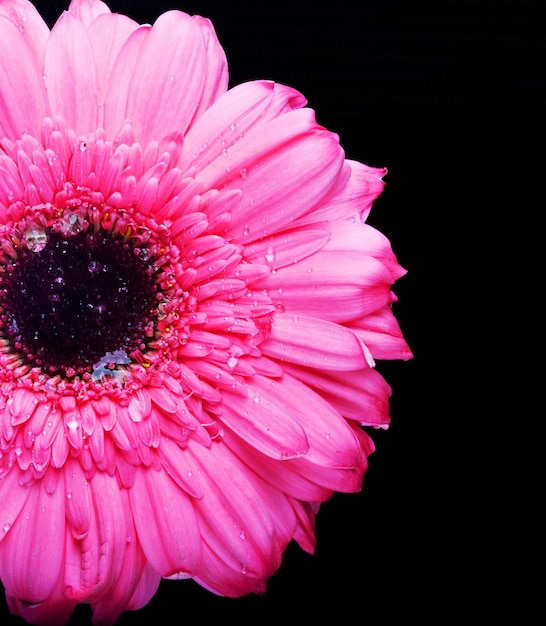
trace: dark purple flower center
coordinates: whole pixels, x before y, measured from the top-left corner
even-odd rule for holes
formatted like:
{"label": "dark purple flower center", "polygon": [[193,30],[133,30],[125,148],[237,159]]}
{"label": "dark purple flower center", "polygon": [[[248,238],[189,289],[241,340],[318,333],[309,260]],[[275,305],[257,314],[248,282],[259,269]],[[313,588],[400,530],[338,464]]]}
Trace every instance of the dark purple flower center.
{"label": "dark purple flower center", "polygon": [[100,372],[111,363],[128,363],[132,352],[145,350],[154,333],[154,321],[157,315],[158,289],[152,265],[146,262],[146,248],[137,248],[121,236],[102,230],[89,229],[69,236],[53,231],[38,230],[27,235],[26,245],[19,248],[17,257],[6,266],[1,278],[0,299],[0,333],[24,364],[41,368],[46,374],[68,376]]}

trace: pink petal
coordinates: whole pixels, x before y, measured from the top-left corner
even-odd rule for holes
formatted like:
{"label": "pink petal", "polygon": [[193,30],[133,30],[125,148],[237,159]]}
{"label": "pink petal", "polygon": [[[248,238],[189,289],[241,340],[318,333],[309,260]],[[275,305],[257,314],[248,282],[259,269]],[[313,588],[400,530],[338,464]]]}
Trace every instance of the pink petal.
{"label": "pink petal", "polygon": [[2,0],[0,3],[0,14],[11,20],[25,39],[28,45],[33,52],[39,67],[43,65],[43,59],[46,43],[49,36],[49,28],[33,4],[26,0]]}
{"label": "pink petal", "polygon": [[201,539],[191,499],[166,473],[138,468],[135,482],[129,493],[131,506],[139,541],[149,562],[164,578],[182,571],[191,574],[196,572],[200,563]]}
{"label": "pink petal", "polygon": [[72,541],[71,555],[66,560],[65,582],[72,598],[85,601],[92,595],[110,589],[120,576],[125,556],[127,535],[126,528],[126,516],[130,513],[123,503],[117,479],[102,472],[97,472],[87,486],[90,491],[90,499],[93,504],[92,515],[88,533],[79,541]]}
{"label": "pink petal", "polygon": [[6,538],[8,534],[31,492],[31,490],[18,484],[20,475],[17,471],[11,471],[0,480],[0,542]]}
{"label": "pink petal", "polygon": [[340,325],[317,318],[302,315],[278,314],[274,318],[270,335],[260,347],[264,354],[284,361],[321,369],[334,370],[355,370],[371,366],[373,362],[364,345],[351,331]]}
{"label": "pink petal", "polygon": [[266,123],[256,125],[244,136],[202,170],[199,177],[210,188],[234,187],[243,189],[242,203],[233,212],[229,230],[235,241],[249,243],[281,230],[302,215],[310,212],[320,203],[328,200],[346,180],[343,153],[336,136],[316,126],[313,112],[307,108],[288,113]]}
{"label": "pink petal", "polygon": [[88,32],[82,21],[66,10],[53,27],[46,49],[44,71],[52,114],[62,116],[67,126],[75,130],[78,135],[94,132],[97,126],[97,100],[98,88],[94,56]]}
{"label": "pink petal", "polygon": [[275,488],[297,499],[315,501],[325,501],[332,496],[332,491],[314,483],[306,477],[295,471],[285,463],[279,463],[278,460],[261,453],[230,430],[228,425],[224,424],[223,440],[230,449],[258,475]]}
{"label": "pink petal", "polygon": [[204,588],[216,594],[232,598],[240,597],[251,593],[263,595],[266,589],[266,583],[265,579],[259,577],[249,576],[246,570],[242,567],[233,568],[226,563],[222,555],[218,555],[205,541],[203,544],[203,566],[198,575],[193,577],[196,582]]}
{"label": "pink petal", "polygon": [[141,576],[131,597],[127,605],[126,610],[137,610],[145,606],[152,598],[155,594],[159,586],[161,579],[160,575],[151,567],[149,563],[145,563]]}
{"label": "pink petal", "polygon": [[192,18],[201,30],[201,32],[207,52],[207,79],[204,85],[199,104],[192,123],[218,99],[227,90],[229,78],[227,60],[224,50],[219,41],[213,23],[208,19],[195,14]]}
{"label": "pink petal", "polygon": [[260,399],[265,396],[272,402],[283,406],[284,410],[303,428],[309,447],[305,454],[301,455],[311,462],[325,467],[346,468],[352,468],[359,465],[360,459],[360,448],[352,430],[338,411],[319,395],[297,379],[285,374],[280,381],[272,381],[265,378],[257,377],[253,382]]}
{"label": "pink petal", "polygon": [[381,426],[389,423],[390,419],[389,399],[391,395],[391,388],[380,374],[374,369],[365,369],[351,372],[319,371],[285,364],[285,370],[296,378],[317,391],[321,396],[346,418],[354,420],[363,425]]}
{"label": "pink petal", "polygon": [[4,540],[0,545],[0,577],[8,594],[28,603],[39,603],[45,601],[55,588],[61,574],[64,555],[65,529],[64,489],[56,489],[52,494],[48,494],[40,483],[28,488],[30,492],[20,514]]}
{"label": "pink petal", "polygon": [[[187,14],[177,11],[171,11],[161,15],[154,24],[153,28],[141,27],[130,36],[117,58],[110,77],[109,87],[105,103],[105,128],[110,135],[119,131],[126,119],[130,119],[134,129],[135,140],[145,144],[154,139],[159,139],[176,130],[185,132],[199,109],[211,96],[210,82],[216,85],[218,80],[217,61],[220,49],[206,43],[201,26]],[[212,76],[208,71],[212,66]]]}
{"label": "pink petal", "polygon": [[316,537],[315,533],[316,527],[316,517],[319,505],[314,503],[295,501],[293,505],[296,514],[298,518],[299,522],[294,538],[301,548],[310,554],[313,554],[316,546]]}
{"label": "pink petal", "polygon": [[64,466],[65,470],[64,473],[65,481],[64,488],[67,495],[66,508],[66,514],[68,525],[72,534],[75,539],[81,539],[86,536],[89,531],[91,525],[92,511],[92,504],[88,487],[88,483],[82,470],[80,463],[70,458]]}
{"label": "pink petal", "polygon": [[[230,566],[244,572],[250,576],[269,577],[279,566],[282,551],[292,535],[295,525],[294,519],[288,537],[281,538],[275,518],[280,512],[270,505],[268,490],[261,479],[240,462],[226,447],[214,445],[210,450],[190,444],[190,451],[201,468],[202,483],[205,492],[203,497],[195,502],[195,506],[204,540]],[[222,519],[222,523],[215,522]]]}
{"label": "pink petal", "polygon": [[[160,577],[158,573],[153,571],[149,565],[139,544],[133,522],[128,514],[125,518],[125,542],[126,548],[124,557],[119,569],[119,573],[106,592],[100,596],[100,601],[91,603],[93,611],[93,623],[106,626],[115,624],[123,611],[142,606],[141,602],[149,601],[159,585]],[[130,508],[127,491],[121,491],[122,508],[128,512]]]}
{"label": "pink petal", "polygon": [[292,109],[305,105],[305,99],[295,90],[267,81],[254,81],[240,84],[234,87],[221,96],[188,130],[179,167],[196,166],[199,170],[205,165],[223,154],[224,150],[228,150],[246,134],[255,124],[262,124]]}
{"label": "pink petal", "polygon": [[[333,322],[342,323],[359,318],[379,309],[392,301],[392,275],[381,262],[358,250],[327,250],[323,249],[301,262],[282,267],[259,282],[259,286],[268,290],[274,303],[286,312],[301,313]],[[275,254],[274,248],[270,253]]]}
{"label": "pink petal", "polygon": [[68,10],[82,21],[87,28],[99,15],[106,13],[110,13],[110,10],[106,4],[100,0],[71,0]]}
{"label": "pink petal", "polygon": [[283,233],[272,237],[266,238],[245,247],[245,257],[253,263],[269,265],[272,269],[277,270],[282,267],[300,262],[324,247],[330,237],[328,229],[300,229]]}
{"label": "pink petal", "polygon": [[6,593],[6,598],[10,612],[14,615],[20,616],[29,624],[35,624],[61,626],[67,624],[75,608],[77,603],[66,597],[64,581],[61,575],[58,580],[55,588],[52,592],[43,602],[36,604],[30,604]]}
{"label": "pink petal", "polygon": [[[0,13],[0,136],[16,139],[27,133],[39,137],[43,117],[48,114],[47,96],[45,91],[41,61],[36,48],[41,46],[37,40],[34,46],[28,45],[28,39],[11,20],[6,17],[3,9],[4,14]],[[35,19],[32,23],[37,24]]]}
{"label": "pink petal", "polygon": [[284,459],[305,454],[310,447],[304,430],[291,414],[289,408],[283,401],[272,395],[264,385],[261,377],[257,376],[247,386],[247,395],[243,397],[224,391],[222,421],[248,443],[264,454],[273,458]]}
{"label": "pink petal", "polygon": [[[367,469],[368,465],[366,454],[362,453],[360,456],[360,461],[359,465],[352,468],[326,468],[320,465],[316,465],[304,457],[286,460],[286,463],[293,472],[301,474],[311,481],[333,492],[339,492],[352,493],[360,491],[362,487],[362,478]],[[361,429],[359,425],[355,428]]]}
{"label": "pink petal", "polygon": [[[106,96],[108,81],[119,51],[131,34],[139,26],[136,22],[124,15],[107,12],[99,15],[89,26],[88,31],[95,57],[98,87],[98,105],[102,108]],[[103,123],[99,120],[99,127]]]}
{"label": "pink petal", "polygon": [[351,167],[351,174],[346,186],[328,202],[316,211],[299,219],[297,225],[312,224],[326,219],[332,223],[336,220],[353,219],[365,221],[374,202],[384,189],[385,183],[382,178],[387,172],[386,168],[375,168],[356,161],[348,160],[345,163]]}
{"label": "pink petal", "polygon": [[367,345],[375,359],[388,360],[398,359],[407,360],[412,358],[413,354],[403,335],[398,321],[395,317],[390,305],[385,305],[384,307],[350,324],[352,331]]}
{"label": "pink petal", "polygon": [[329,225],[331,237],[324,250],[351,250],[360,251],[380,261],[391,273],[393,283],[406,274],[406,270],[399,265],[392,249],[390,241],[381,232],[365,223],[353,223],[349,221],[338,220],[332,223],[325,223],[324,226]]}

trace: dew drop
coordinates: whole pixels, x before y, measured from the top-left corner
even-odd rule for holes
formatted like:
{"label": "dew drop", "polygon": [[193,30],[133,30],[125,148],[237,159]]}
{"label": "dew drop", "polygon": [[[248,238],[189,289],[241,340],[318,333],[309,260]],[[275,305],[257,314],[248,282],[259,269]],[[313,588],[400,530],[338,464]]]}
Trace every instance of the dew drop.
{"label": "dew drop", "polygon": [[88,270],[91,274],[95,274],[101,270],[101,263],[95,260],[91,260],[88,264]]}
{"label": "dew drop", "polygon": [[265,259],[268,263],[272,263],[275,259],[275,253],[272,247],[268,247],[265,253]]}
{"label": "dew drop", "polygon": [[247,168],[242,168],[239,173],[242,179],[243,178],[247,178],[248,174],[248,172]]}
{"label": "dew drop", "polygon": [[63,235],[74,235],[78,233],[83,229],[83,225],[84,221],[80,215],[74,214],[66,214],[60,222],[60,230]]}
{"label": "dew drop", "polygon": [[238,362],[238,358],[232,355],[227,360],[227,364],[231,369],[235,368]]}
{"label": "dew drop", "polygon": [[10,530],[11,526],[12,525],[8,522],[6,522],[5,524],[4,522],[3,528],[2,526],[4,532],[6,533]]}
{"label": "dew drop", "polygon": [[78,429],[79,423],[75,417],[73,416],[72,415],[70,419],[67,423],[67,427],[72,431],[74,431]]}
{"label": "dew drop", "polygon": [[44,229],[34,226],[26,231],[24,235],[26,245],[28,249],[32,252],[40,252],[46,247],[47,243],[47,235]]}

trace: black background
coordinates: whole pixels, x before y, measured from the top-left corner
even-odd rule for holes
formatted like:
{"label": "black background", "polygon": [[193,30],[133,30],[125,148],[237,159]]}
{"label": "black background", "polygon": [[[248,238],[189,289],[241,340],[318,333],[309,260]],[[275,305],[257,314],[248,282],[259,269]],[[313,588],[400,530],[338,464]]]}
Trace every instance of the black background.
{"label": "black background", "polygon": [[[162,12],[173,7],[211,18],[227,54],[232,85],[259,78],[285,83],[303,92],[321,124],[338,134],[349,158],[388,168],[387,187],[372,211],[370,222],[389,237],[400,262],[409,272],[393,288],[400,299],[394,310],[416,358],[406,363],[379,363],[378,367],[393,387],[391,430],[374,434],[376,446],[361,494],[337,495],[323,507],[318,517],[318,545],[314,557],[291,545],[264,598],[220,599],[190,582],[164,581],[151,603],[137,613],[125,613],[118,624],[179,623],[206,619],[252,623],[325,619],[362,624],[434,623],[502,618],[524,624],[527,601],[520,600],[511,581],[520,577],[518,551],[509,547],[509,497],[518,489],[511,480],[511,451],[520,445],[498,422],[509,401],[503,373],[512,371],[514,360],[514,328],[505,322],[521,297],[528,302],[517,267],[517,239],[518,216],[528,227],[531,214],[544,206],[532,193],[533,179],[540,177],[543,146],[545,13],[542,2],[499,0],[396,0],[316,2],[177,1],[145,2],[117,0],[110,8],[150,24]],[[50,26],[67,4],[62,2],[35,2]],[[89,624],[89,610],[81,606],[74,615],[71,625]],[[511,424],[523,417],[515,410]],[[505,510],[497,508],[502,494]],[[491,462],[487,449],[496,449]]]}

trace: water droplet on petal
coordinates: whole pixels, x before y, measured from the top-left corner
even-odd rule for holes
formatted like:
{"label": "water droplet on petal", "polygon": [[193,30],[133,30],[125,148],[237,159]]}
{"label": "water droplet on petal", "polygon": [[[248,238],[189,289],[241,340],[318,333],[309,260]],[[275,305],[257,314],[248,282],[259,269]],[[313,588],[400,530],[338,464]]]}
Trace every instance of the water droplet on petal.
{"label": "water droplet on petal", "polygon": [[32,226],[25,232],[24,236],[26,245],[29,250],[33,252],[40,252],[46,247],[47,243],[47,235],[44,229],[36,226]]}
{"label": "water droplet on petal", "polygon": [[60,230],[63,235],[74,235],[78,233],[82,230],[84,220],[80,215],[74,214],[68,214],[62,217],[60,224]]}

